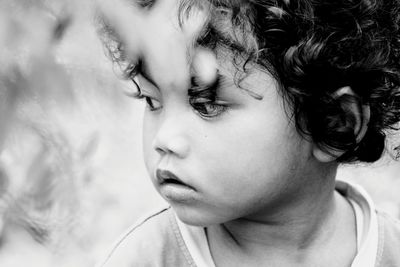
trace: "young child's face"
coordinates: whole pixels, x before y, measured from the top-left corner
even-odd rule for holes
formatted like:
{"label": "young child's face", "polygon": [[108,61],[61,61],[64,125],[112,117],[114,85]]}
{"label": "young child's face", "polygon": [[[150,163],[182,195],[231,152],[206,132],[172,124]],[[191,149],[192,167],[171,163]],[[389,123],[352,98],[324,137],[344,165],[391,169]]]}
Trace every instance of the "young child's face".
{"label": "young child's face", "polygon": [[[221,76],[215,100],[204,95],[189,96],[187,85],[178,83],[169,75],[160,75],[156,68],[145,75],[138,75],[141,93],[146,99],[147,105],[144,118],[143,137],[145,162],[153,184],[162,197],[170,203],[181,220],[189,224],[206,226],[251,216],[256,219],[262,216],[274,216],[286,207],[295,205],[306,193],[304,184],[313,167],[312,156],[312,144],[301,137],[296,130],[293,122],[289,119],[276,82],[270,74],[253,66],[238,88],[234,83],[235,68],[232,63],[233,59],[229,52],[222,50],[218,52],[219,73]],[[255,98],[254,94],[262,96],[262,100]],[[153,62],[146,62],[150,67]]]}
{"label": "young child's face", "polygon": [[[196,225],[208,225],[236,219],[245,216],[271,215],[279,210],[285,205],[294,203],[301,194],[311,155],[311,144],[300,137],[284,110],[283,102],[274,79],[268,73],[254,68],[240,84],[242,88],[235,86],[233,81],[234,69],[228,58],[220,63],[219,71],[222,76],[220,86],[217,90],[217,100],[213,103],[194,105],[189,103],[188,88],[181,86],[169,86],[173,81],[156,87],[143,77],[139,76],[142,94],[148,103],[145,111],[143,133],[145,162],[155,188],[172,206],[182,221]],[[262,100],[257,99],[244,89],[263,96]]]}

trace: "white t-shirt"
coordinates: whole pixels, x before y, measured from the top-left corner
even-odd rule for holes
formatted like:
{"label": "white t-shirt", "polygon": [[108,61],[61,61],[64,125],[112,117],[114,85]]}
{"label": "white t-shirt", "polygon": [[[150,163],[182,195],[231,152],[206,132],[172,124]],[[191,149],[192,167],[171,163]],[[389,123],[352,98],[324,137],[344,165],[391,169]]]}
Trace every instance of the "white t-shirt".
{"label": "white t-shirt", "polygon": [[[378,247],[378,223],[374,205],[371,199],[362,187],[343,181],[336,181],[336,190],[342,194],[351,204],[353,208],[356,220],[357,240],[357,254],[352,263],[351,267],[373,267],[375,264]],[[211,254],[204,228],[185,224],[176,217],[177,222],[184,241],[195,263],[199,267],[215,267]]]}

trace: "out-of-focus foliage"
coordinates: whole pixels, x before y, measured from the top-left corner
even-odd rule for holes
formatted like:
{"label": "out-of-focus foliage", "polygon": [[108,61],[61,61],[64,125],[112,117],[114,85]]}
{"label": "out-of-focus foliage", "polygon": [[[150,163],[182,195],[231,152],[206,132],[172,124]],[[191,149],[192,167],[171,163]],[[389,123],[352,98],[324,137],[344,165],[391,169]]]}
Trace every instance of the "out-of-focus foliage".
{"label": "out-of-focus foliage", "polygon": [[[92,1],[64,0],[0,0],[0,161],[0,267],[28,266],[53,267],[90,267],[104,256],[104,252],[124,229],[142,214],[161,202],[147,178],[141,155],[141,103],[125,97],[121,92],[130,85],[118,80],[112,69],[112,65],[105,56],[94,27]],[[347,167],[342,169],[338,175],[363,184],[379,204],[395,216],[399,215],[400,198],[398,193],[400,165],[386,158],[372,167]]]}
{"label": "out-of-focus foliage", "polygon": [[[140,186],[145,180],[143,168],[135,153],[140,153],[139,134],[132,121],[140,114],[136,105],[121,93],[126,85],[117,79],[97,37],[94,26],[92,1],[47,0],[0,0],[0,110],[0,143],[2,148],[0,158],[0,266],[92,266],[103,254],[104,250],[125,226],[143,210],[160,200],[150,194],[147,205],[140,202],[149,191],[150,185]],[[143,179],[134,179],[139,175]]]}

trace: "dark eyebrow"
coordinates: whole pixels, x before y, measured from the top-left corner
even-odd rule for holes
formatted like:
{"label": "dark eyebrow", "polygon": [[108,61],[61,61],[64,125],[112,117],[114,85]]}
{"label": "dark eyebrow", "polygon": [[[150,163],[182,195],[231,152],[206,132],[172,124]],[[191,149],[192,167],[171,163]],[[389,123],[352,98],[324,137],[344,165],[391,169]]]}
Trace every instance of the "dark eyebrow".
{"label": "dark eyebrow", "polygon": [[233,51],[236,51],[240,53],[246,53],[246,49],[236,40],[233,39],[228,35],[224,32],[218,29],[210,23],[204,26],[199,35],[196,39],[196,44],[200,45],[213,50],[219,45],[225,46],[227,48]]}

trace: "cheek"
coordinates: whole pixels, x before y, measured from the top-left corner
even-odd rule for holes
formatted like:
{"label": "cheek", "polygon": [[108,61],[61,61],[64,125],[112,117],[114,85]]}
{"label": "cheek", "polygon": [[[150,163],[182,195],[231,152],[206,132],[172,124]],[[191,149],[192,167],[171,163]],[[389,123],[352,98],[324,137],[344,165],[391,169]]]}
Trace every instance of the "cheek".
{"label": "cheek", "polygon": [[[281,152],[276,152],[276,149],[266,146],[262,147],[248,144],[244,142],[239,145],[237,141],[228,150],[218,151],[220,156],[218,159],[210,157],[206,158],[203,166],[208,166],[197,173],[203,173],[201,187],[204,191],[212,206],[219,207],[218,211],[221,216],[242,216],[252,213],[256,213],[262,209],[267,209],[271,211],[292,197],[298,188],[301,188],[302,183],[299,174],[301,174],[301,163],[297,161],[296,157],[289,157]],[[203,171],[207,169],[206,173]]]}
{"label": "cheek", "polygon": [[227,186],[239,191],[251,188],[258,190],[259,186],[282,182],[286,177],[291,176],[299,158],[304,151],[304,147],[301,141],[293,126],[287,124],[287,120],[274,120],[273,117],[268,120],[255,114],[255,116],[249,116],[237,121],[238,123],[227,125],[216,130],[208,135],[207,143],[200,147],[203,152],[200,161],[208,170],[214,178],[216,183],[227,184]]}
{"label": "cheek", "polygon": [[[235,124],[227,125],[209,134],[207,143],[200,147],[204,152],[204,160],[212,158],[215,159],[210,163],[225,163],[233,168],[244,168],[252,166],[263,166],[277,164],[281,161],[285,161],[285,158],[296,150],[296,145],[293,139],[295,137],[288,133],[292,130],[286,125],[268,122],[264,124],[256,118],[250,120],[248,117]],[[216,159],[214,155],[219,158]]]}

